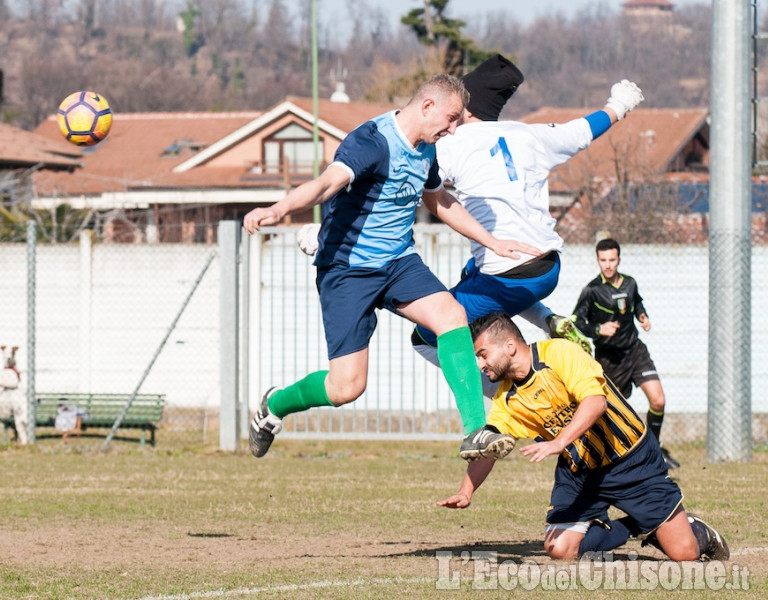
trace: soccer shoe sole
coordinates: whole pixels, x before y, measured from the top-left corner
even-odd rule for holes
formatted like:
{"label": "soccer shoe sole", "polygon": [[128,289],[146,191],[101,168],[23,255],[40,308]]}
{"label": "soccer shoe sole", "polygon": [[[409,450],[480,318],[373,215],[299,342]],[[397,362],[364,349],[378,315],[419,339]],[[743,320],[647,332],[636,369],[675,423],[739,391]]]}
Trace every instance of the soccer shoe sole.
{"label": "soccer shoe sole", "polygon": [[278,389],[276,387],[272,387],[265,392],[259,409],[250,424],[249,431],[249,449],[252,455],[257,458],[263,457],[268,451],[275,437],[273,434],[258,427],[258,421],[264,418],[265,411],[268,411],[267,403],[268,397]]}
{"label": "soccer shoe sole", "polygon": [[557,336],[577,344],[586,352],[591,355],[592,351],[592,347],[588,339],[579,332],[574,324],[570,319],[564,318],[562,322],[558,323],[555,332]]}
{"label": "soccer shoe sole", "polygon": [[249,434],[249,448],[252,455],[257,458],[263,457],[268,451],[274,439],[274,435],[260,429],[256,424],[256,418],[250,423]]}
{"label": "soccer shoe sole", "polygon": [[502,437],[490,443],[481,449],[474,448],[460,451],[459,455],[463,459],[469,462],[477,460],[481,458],[489,458],[495,460],[502,459],[511,453],[515,446],[515,439],[511,437]]}

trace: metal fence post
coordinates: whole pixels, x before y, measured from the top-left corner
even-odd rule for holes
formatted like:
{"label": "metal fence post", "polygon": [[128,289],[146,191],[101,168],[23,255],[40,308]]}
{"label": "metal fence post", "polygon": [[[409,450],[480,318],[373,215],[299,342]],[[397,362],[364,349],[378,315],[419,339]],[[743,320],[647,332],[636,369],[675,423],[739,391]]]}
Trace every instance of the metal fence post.
{"label": "metal fence post", "polygon": [[248,439],[250,414],[249,407],[249,390],[250,386],[249,369],[249,353],[248,332],[250,328],[250,252],[251,236],[242,234],[241,230],[240,256],[241,258],[239,271],[241,299],[241,317],[238,334],[240,353],[240,380],[239,425],[240,439]]}
{"label": "metal fence post", "polygon": [[27,224],[26,231],[27,243],[26,247],[27,251],[27,404],[28,426],[28,442],[34,445],[36,438],[36,400],[35,377],[36,370],[35,359],[36,325],[36,222],[29,220]]}
{"label": "metal fence post", "polygon": [[238,420],[238,374],[239,370],[238,347],[238,253],[240,226],[237,221],[219,221],[218,234],[220,265],[220,435],[220,449],[226,451],[235,451],[238,446],[239,435]]}
{"label": "metal fence post", "polygon": [[86,230],[80,233],[79,239],[80,243],[80,290],[79,313],[80,319],[79,336],[80,340],[79,351],[79,392],[91,392],[91,386],[92,354],[91,350],[92,342],[92,300],[93,278],[92,235],[91,231]]}
{"label": "metal fence post", "polygon": [[707,452],[709,460],[750,460],[751,455],[751,212],[749,70],[750,13],[748,1],[713,0],[712,94],[710,213],[709,342]]}

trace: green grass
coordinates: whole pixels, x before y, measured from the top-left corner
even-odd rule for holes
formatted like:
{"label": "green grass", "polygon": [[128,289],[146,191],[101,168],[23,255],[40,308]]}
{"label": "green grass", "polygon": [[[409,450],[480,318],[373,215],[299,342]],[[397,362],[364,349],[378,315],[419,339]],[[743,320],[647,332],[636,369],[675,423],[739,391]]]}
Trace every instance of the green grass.
{"label": "green grass", "polygon": [[[467,511],[450,511],[434,505],[457,489],[465,468],[454,443],[277,441],[268,455],[259,461],[244,453],[232,455],[216,452],[139,450],[134,443],[117,444],[107,455],[98,452],[93,440],[43,441],[32,448],[5,448],[0,453],[3,477],[0,486],[0,598],[60,598],[137,599],[150,597],[189,598],[447,598],[463,592],[437,589],[438,569],[437,552],[452,552],[462,576],[462,589],[496,599],[524,593],[526,598],[548,598],[554,591],[471,590],[474,560],[459,567],[461,552],[496,551],[500,562],[519,564],[526,559],[560,570],[570,566],[547,559],[541,543],[555,460],[533,466],[519,456],[500,462]],[[684,465],[672,473],[684,491],[686,507],[708,520],[725,534],[734,554],[731,565],[749,568],[750,591],[730,592],[742,598],[768,598],[768,534],[765,520],[768,492],[766,449],[757,450],[751,463],[709,464],[702,445],[670,447]],[[671,593],[702,598],[719,597],[727,592],[667,590],[651,591],[592,591],[589,598],[637,598]],[[661,555],[632,541],[615,555],[625,559],[628,552],[640,552],[640,558],[657,560]],[[560,592],[562,599],[586,593]]]}

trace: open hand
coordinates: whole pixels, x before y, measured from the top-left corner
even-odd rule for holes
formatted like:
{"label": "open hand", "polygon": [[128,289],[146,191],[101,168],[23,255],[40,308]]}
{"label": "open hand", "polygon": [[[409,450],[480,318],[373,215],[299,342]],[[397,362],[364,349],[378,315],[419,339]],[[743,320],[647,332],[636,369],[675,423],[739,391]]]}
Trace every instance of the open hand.
{"label": "open hand", "polygon": [[460,509],[467,508],[471,502],[470,498],[466,495],[460,492],[443,501],[439,501],[436,505],[441,506],[448,508],[456,509]]}
{"label": "open hand", "polygon": [[519,260],[520,256],[519,252],[537,257],[542,255],[542,251],[535,247],[516,240],[497,240],[497,242],[492,249],[497,255]]}

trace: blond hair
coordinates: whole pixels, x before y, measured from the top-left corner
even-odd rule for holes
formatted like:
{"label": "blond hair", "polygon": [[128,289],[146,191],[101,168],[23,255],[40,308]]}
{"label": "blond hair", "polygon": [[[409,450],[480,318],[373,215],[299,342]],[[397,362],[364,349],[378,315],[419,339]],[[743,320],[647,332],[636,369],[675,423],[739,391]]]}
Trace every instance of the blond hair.
{"label": "blond hair", "polygon": [[433,76],[418,87],[408,104],[420,101],[436,94],[446,97],[453,95],[458,95],[461,99],[463,107],[466,107],[469,101],[469,93],[462,81],[455,77],[447,74],[439,74]]}

